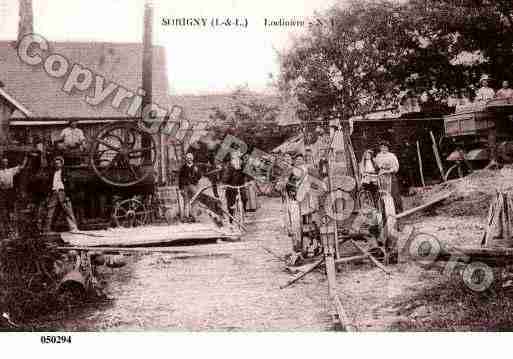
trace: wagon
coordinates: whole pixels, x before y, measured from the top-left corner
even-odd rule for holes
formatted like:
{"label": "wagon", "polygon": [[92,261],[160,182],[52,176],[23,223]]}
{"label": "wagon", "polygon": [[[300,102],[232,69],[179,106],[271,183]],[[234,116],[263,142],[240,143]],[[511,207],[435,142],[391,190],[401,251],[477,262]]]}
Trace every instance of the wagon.
{"label": "wagon", "polygon": [[[479,162],[486,163],[491,160],[496,159],[501,162],[508,163],[513,163],[513,143],[512,139],[513,127],[513,99],[497,99],[481,103],[476,103],[459,108],[454,114],[444,116],[444,126],[445,138],[456,148],[447,158],[448,161],[469,161],[478,165]],[[490,151],[497,151],[492,156]]]}

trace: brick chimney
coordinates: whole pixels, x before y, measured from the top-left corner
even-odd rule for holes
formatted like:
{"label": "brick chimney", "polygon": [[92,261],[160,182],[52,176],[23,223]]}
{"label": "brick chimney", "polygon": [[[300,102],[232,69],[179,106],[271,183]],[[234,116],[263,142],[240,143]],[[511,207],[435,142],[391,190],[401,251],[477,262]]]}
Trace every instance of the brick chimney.
{"label": "brick chimney", "polygon": [[19,15],[18,38],[18,43],[22,39],[25,34],[33,33],[33,13],[32,0],[19,0]]}

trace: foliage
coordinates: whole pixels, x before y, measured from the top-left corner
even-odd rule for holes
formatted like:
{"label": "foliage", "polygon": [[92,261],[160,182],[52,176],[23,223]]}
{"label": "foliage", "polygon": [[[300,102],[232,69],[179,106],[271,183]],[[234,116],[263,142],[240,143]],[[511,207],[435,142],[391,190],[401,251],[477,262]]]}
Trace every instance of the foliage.
{"label": "foliage", "polygon": [[457,89],[466,89],[474,87],[482,73],[489,73],[495,80],[512,79],[511,65],[513,61],[513,32],[512,23],[513,2],[504,0],[410,0],[405,2],[371,1],[353,2],[343,7],[336,5],[325,13],[316,16],[324,21],[313,23],[304,36],[296,41],[288,51],[281,55],[281,77],[278,84],[284,94],[296,96],[298,100],[307,106],[309,118],[336,116],[344,119],[355,114],[394,105],[399,94],[409,91],[417,95],[426,92],[438,93],[442,99]]}
{"label": "foliage", "polygon": [[276,146],[283,142],[290,134],[289,130],[280,129],[276,121],[279,111],[278,104],[268,103],[261,98],[251,95],[244,89],[237,89],[231,96],[234,101],[234,105],[229,109],[218,107],[213,108],[213,113],[210,117],[215,125],[211,128],[221,138],[228,134],[232,135],[242,140],[251,148],[255,147],[264,151],[269,151]]}

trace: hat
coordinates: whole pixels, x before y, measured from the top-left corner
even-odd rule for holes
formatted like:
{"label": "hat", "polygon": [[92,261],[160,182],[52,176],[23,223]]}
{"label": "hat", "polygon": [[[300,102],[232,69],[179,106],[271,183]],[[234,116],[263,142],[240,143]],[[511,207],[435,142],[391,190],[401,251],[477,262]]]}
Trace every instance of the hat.
{"label": "hat", "polygon": [[60,161],[64,166],[64,158],[61,156],[56,156],[54,159],[54,161],[56,160]]}
{"label": "hat", "polygon": [[483,74],[480,79],[479,82],[480,83],[485,80],[488,80],[486,81],[490,80],[490,79],[489,75],[485,74]]}
{"label": "hat", "polygon": [[68,124],[75,123],[73,122],[77,122],[80,121],[76,118],[71,118],[68,120]]}

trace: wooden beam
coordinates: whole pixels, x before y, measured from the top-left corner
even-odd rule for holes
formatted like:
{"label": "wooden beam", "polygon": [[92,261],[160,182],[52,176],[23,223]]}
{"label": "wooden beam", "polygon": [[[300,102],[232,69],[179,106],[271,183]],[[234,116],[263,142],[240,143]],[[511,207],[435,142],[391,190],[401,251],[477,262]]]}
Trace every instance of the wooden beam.
{"label": "wooden beam", "polygon": [[289,286],[305,276],[307,274],[311,272],[323,263],[326,259],[322,258],[312,264],[308,269],[303,272],[300,273],[290,280],[285,284],[280,286],[280,289],[283,289]]}
{"label": "wooden beam", "polygon": [[452,191],[439,197],[429,201],[421,205],[402,212],[402,213],[396,215],[395,218],[398,219],[405,217],[419,211],[424,209],[450,197],[452,195]]}
{"label": "wooden beam", "polygon": [[432,146],[435,157],[436,162],[440,172],[442,181],[444,181],[444,172],[438,149],[438,147],[434,136],[431,130],[430,132],[430,136],[432,140],[433,144]]}
{"label": "wooden beam", "polygon": [[378,261],[374,258],[375,257],[353,240],[351,240],[351,243],[359,250],[368,258],[380,269],[386,273],[388,275],[390,275],[390,271],[385,267]]}
{"label": "wooden beam", "polygon": [[419,141],[416,141],[417,151],[419,167],[420,173],[421,183],[423,187],[425,187],[425,183],[423,169],[422,159],[420,150],[420,146]]}
{"label": "wooden beam", "polygon": [[335,264],[340,264],[347,263],[353,261],[365,259],[367,258],[367,255],[356,255],[358,256],[343,257],[335,260]]}
{"label": "wooden beam", "polygon": [[353,332],[357,331],[356,327],[353,325],[342,305],[341,301],[338,295],[339,294],[337,294],[333,296],[333,301],[335,308],[337,312],[338,318],[341,324],[347,332]]}

